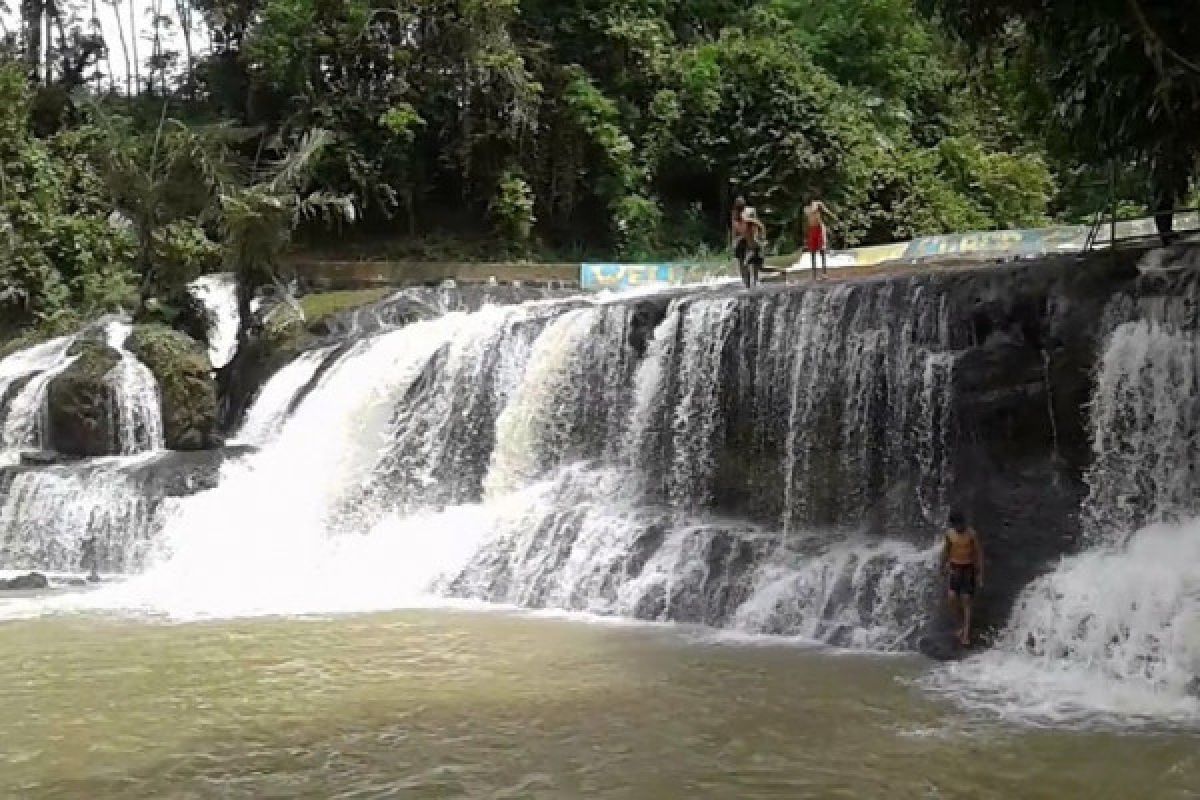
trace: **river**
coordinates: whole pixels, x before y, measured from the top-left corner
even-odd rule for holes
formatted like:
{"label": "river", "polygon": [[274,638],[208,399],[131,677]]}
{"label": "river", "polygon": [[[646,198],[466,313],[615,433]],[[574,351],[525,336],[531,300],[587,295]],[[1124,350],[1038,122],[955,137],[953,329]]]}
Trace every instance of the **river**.
{"label": "river", "polygon": [[[197,463],[194,473],[159,448],[160,405],[122,345],[129,322],[107,319],[101,328],[125,367],[112,373],[112,458],[24,465],[25,449],[54,445],[46,388],[73,363],[69,336],[0,361],[0,572],[50,572],[52,591],[0,600],[0,798],[772,797],[937,798],[1200,798],[1200,334],[1195,322],[1200,280],[1118,281],[1098,296],[1072,263],[1044,272],[986,271],[746,293],[711,286],[625,297],[543,298],[475,306],[451,295],[403,292],[347,322],[268,381],[233,437],[245,446]],[[980,639],[973,657],[947,665],[924,660],[948,628],[937,570],[938,537],[952,503],[965,503],[988,545],[987,584],[977,604]],[[92,591],[64,591],[87,561],[109,580]]]}
{"label": "river", "polygon": [[30,798],[448,798],[452,797],[733,798],[775,797],[922,798],[1200,798],[1200,739],[1186,732],[1037,728],[970,711],[919,686],[932,666],[918,657],[853,654],[672,626],[615,624],[511,614],[440,610],[322,618],[278,618],[178,624],[107,615],[58,616],[6,623],[0,634],[0,796]]}

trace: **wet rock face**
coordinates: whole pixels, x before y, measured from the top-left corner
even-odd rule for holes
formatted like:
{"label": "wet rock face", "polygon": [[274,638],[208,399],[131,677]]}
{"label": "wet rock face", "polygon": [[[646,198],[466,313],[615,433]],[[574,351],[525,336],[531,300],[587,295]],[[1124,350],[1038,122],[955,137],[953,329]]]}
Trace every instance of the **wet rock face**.
{"label": "wet rock face", "polygon": [[1080,547],[1080,505],[1087,491],[1082,477],[1091,459],[1091,435],[1086,424],[1096,362],[1104,346],[1106,310],[1113,302],[1140,292],[1136,253],[1118,253],[1082,261],[1075,257],[961,274],[946,287],[957,323],[968,332],[968,345],[956,364],[955,401],[960,424],[955,452],[954,503],[962,507],[982,536],[987,557],[986,586],[976,601],[980,627],[1003,623],[1021,589],[1061,556]]}
{"label": "wet rock face", "polygon": [[216,446],[215,432],[217,417],[217,394],[205,345],[183,333],[155,324],[135,327],[129,346],[138,359],[150,369],[158,383],[161,397],[165,442],[168,449],[192,451]]}
{"label": "wet rock face", "polygon": [[112,411],[114,397],[106,376],[120,361],[119,353],[105,344],[90,340],[79,340],[69,353],[77,357],[74,363],[50,382],[48,389],[48,408],[51,438],[55,450],[68,456],[91,457],[110,455],[117,453]]}

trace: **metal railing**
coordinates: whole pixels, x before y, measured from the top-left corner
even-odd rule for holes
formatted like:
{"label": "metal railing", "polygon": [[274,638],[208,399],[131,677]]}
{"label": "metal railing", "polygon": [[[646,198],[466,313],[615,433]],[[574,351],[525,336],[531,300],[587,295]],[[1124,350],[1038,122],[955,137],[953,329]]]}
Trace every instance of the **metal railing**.
{"label": "metal railing", "polygon": [[[1156,224],[1158,214],[1167,212],[1153,212],[1149,215],[1122,216],[1113,209],[1097,211],[1089,227],[1089,231],[1083,251],[1089,252],[1100,247],[1113,247],[1122,242],[1132,242],[1161,237]],[[1179,235],[1200,231],[1200,207],[1185,207],[1171,210],[1173,218],[1172,234]]]}

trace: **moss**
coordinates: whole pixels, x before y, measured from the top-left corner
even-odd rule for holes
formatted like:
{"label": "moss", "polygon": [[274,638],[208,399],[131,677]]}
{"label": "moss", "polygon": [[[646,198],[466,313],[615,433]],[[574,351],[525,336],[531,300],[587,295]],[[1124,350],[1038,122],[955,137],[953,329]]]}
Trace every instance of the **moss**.
{"label": "moss", "polygon": [[324,292],[306,295],[299,300],[306,322],[310,327],[324,319],[334,314],[371,304],[382,300],[390,294],[392,290],[385,288]]}
{"label": "moss", "polygon": [[158,382],[162,399],[164,434],[167,446],[172,449],[194,450],[212,445],[217,415],[217,392],[205,346],[183,333],[161,325],[137,325],[128,347],[151,371]]}

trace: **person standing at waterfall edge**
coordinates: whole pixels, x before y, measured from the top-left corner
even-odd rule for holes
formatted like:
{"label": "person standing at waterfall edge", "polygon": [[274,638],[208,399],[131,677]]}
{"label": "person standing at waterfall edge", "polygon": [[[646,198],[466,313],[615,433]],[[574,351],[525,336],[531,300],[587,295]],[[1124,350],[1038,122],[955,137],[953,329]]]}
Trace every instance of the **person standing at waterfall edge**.
{"label": "person standing at waterfall edge", "polygon": [[837,220],[817,195],[803,208],[806,238],[806,250],[811,254],[813,279],[817,279],[817,256],[819,252],[821,259],[821,277],[827,277],[827,231],[825,217]]}
{"label": "person standing at waterfall edge", "polygon": [[969,646],[971,639],[971,624],[972,602],[977,592],[983,585],[984,560],[983,549],[977,533],[967,525],[964,514],[955,509],[948,516],[949,529],[944,535],[944,544],[941,556],[941,567],[947,576],[948,598],[952,611],[959,626],[957,633],[962,646]]}
{"label": "person standing at waterfall edge", "polygon": [[738,271],[747,287],[750,285],[746,270],[747,245],[746,232],[748,226],[744,215],[747,207],[747,203],[744,197],[739,196],[734,203],[731,214],[731,235],[734,257]]}
{"label": "person standing at waterfall edge", "polygon": [[740,268],[742,279],[747,288],[757,285],[760,271],[765,263],[763,253],[766,245],[765,232],[765,225],[759,220],[755,208],[746,207],[742,214],[743,229],[740,244],[741,253]]}

